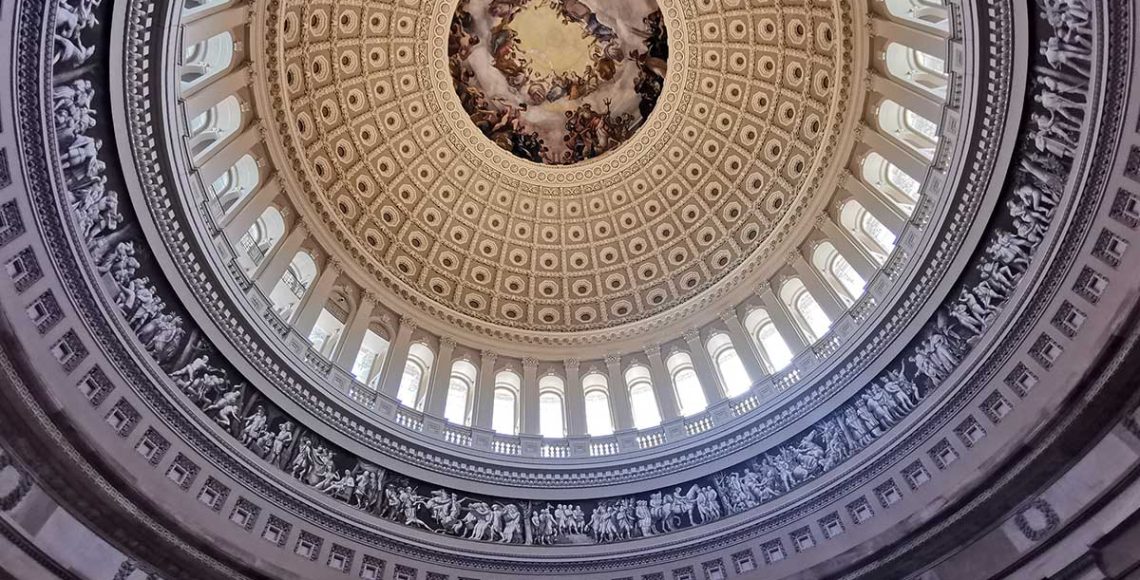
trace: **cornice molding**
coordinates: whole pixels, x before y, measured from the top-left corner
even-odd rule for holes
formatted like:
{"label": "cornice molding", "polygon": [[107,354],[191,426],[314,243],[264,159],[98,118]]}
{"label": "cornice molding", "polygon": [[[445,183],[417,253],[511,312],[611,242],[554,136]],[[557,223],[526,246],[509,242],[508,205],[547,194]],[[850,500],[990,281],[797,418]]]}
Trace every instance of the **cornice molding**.
{"label": "cornice molding", "polygon": [[[952,412],[950,412],[954,409],[952,407],[954,406],[947,405],[947,408],[938,412],[942,412],[943,415],[946,415],[946,416],[942,418],[943,422],[949,418],[951,417],[945,414],[948,412],[952,415]],[[1065,272],[1060,272],[1062,273],[1058,273],[1058,275],[1052,277],[1053,281],[1052,282],[1053,286],[1055,286],[1054,290],[1055,288],[1056,290],[1056,285],[1059,284],[1060,278],[1060,276]],[[1089,214],[1083,216],[1085,217],[1081,218],[1079,214],[1078,217],[1079,218],[1080,218],[1084,220],[1084,222],[1088,222],[1091,216],[1091,213],[1088,213],[1092,210],[1088,210],[1084,211]],[[471,563],[475,566],[485,565],[487,564],[480,564],[477,562],[475,562]],[[987,370],[988,371],[994,371],[999,370],[995,368],[992,368]],[[491,354],[491,358],[490,356],[491,361],[494,361],[494,354]],[[1083,237],[1077,236],[1079,238],[1078,241],[1083,240]],[[756,534],[757,533],[761,532],[764,530],[757,530]],[[1072,249],[1074,248],[1069,248],[1069,251],[1076,251]],[[144,354],[139,353],[139,356],[144,356]],[[965,400],[969,400],[969,397],[965,398],[967,399],[963,399],[963,401]],[[668,544],[668,542],[662,542],[662,544]],[[1036,319],[1033,317],[1028,317],[1030,319]],[[1039,308],[1044,308],[1043,305]],[[951,410],[949,411],[947,411],[946,409],[950,409]],[[1074,235],[1076,235],[1076,232],[1074,232]],[[1025,336],[1024,336],[1020,338],[1025,338]],[[1046,301],[1042,303],[1049,302],[1047,301]],[[1020,344],[1020,342],[1016,343],[1019,344]],[[937,423],[937,421],[933,423]],[[616,362],[618,361],[613,361]],[[964,401],[963,404],[964,406]],[[734,540],[735,542],[735,537]]]}

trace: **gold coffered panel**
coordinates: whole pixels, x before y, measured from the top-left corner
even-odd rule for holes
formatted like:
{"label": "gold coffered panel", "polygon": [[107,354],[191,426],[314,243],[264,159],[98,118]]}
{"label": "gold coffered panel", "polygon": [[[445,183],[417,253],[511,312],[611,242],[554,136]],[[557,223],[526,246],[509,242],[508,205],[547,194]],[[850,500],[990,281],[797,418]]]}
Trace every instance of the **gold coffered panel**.
{"label": "gold coffered panel", "polygon": [[670,54],[664,89],[651,115],[629,140],[607,154],[570,165],[545,165],[524,160],[497,146],[478,130],[460,104],[448,68],[448,35],[455,2],[368,2],[291,0],[278,5],[276,28],[282,50],[271,93],[280,112],[274,127],[288,150],[289,170],[304,188],[304,200],[339,242],[382,285],[420,303],[492,326],[557,333],[612,327],[662,313],[694,297],[731,273],[783,257],[771,255],[775,244],[815,222],[806,210],[814,196],[830,196],[822,177],[843,162],[835,146],[852,102],[849,16],[834,2],[662,1]]}

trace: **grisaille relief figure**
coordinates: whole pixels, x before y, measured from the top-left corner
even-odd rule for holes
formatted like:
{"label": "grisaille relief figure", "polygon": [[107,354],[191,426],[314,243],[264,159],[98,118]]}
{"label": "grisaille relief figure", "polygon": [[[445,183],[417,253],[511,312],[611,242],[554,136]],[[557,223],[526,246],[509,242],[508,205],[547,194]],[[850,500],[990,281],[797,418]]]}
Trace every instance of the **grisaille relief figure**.
{"label": "grisaille relief figure", "polygon": [[[1089,7],[1080,0],[1043,0],[1044,18],[1051,32],[1041,42],[1022,145],[1015,155],[1017,169],[1007,185],[1005,206],[979,257],[923,331],[882,373],[814,425],[740,464],[684,485],[638,495],[574,502],[481,497],[420,482],[361,459],[308,430],[244,381],[214,346],[208,343],[147,273],[156,267],[100,156],[103,152],[95,85],[84,77],[57,83],[52,94],[58,154],[74,233],[83,239],[93,271],[111,289],[123,323],[165,373],[172,386],[210,422],[255,456],[319,495],[398,525],[488,543],[544,545],[598,544],[649,538],[712,522],[777,499],[839,465],[903,421],[954,374],[980,336],[993,325],[1044,240],[1061,197],[1085,119],[1091,52]],[[627,140],[648,118],[664,85],[668,53],[663,17],[653,0],[463,0],[452,23],[448,54],[456,92],[475,125],[501,148],[538,163],[569,164],[603,155]],[[85,35],[96,22],[93,1],[60,4],[55,35],[55,63],[59,70],[82,66],[95,50]]]}
{"label": "grisaille relief figure", "polygon": [[84,37],[86,31],[99,24],[94,11],[100,3],[98,0],[73,0],[69,2],[60,2],[56,14],[56,26],[54,38],[54,55],[53,62],[58,65],[75,67],[81,65],[90,59],[95,51],[95,47],[90,45]]}
{"label": "grisaille relief figure", "polygon": [[529,161],[550,164],[571,164],[603,155],[628,140],[649,117],[664,86],[668,57],[667,36],[661,11],[653,0],[463,0],[455,11],[449,39],[449,62],[456,93],[474,125],[499,147]]}

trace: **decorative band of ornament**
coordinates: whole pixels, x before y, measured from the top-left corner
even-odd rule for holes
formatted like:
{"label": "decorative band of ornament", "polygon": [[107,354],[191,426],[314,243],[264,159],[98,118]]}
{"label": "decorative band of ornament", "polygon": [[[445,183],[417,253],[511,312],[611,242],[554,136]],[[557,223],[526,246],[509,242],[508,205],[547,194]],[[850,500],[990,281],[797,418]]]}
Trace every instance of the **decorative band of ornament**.
{"label": "decorative band of ornament", "polygon": [[[984,188],[972,186],[989,179],[1002,122],[986,116],[974,125],[987,128],[970,146],[971,169],[955,191],[955,201],[931,247],[940,247],[938,254],[926,255],[904,297],[897,299],[888,316],[881,316],[876,337],[859,343],[843,360],[814,366],[811,388],[798,389],[794,396],[747,424],[696,445],[675,447],[670,453],[603,471],[584,468],[553,473],[545,468],[515,465],[504,468],[495,460],[471,459],[462,448],[470,443],[470,435],[445,432],[444,440],[462,452],[437,452],[422,446],[409,453],[407,439],[388,430],[418,432],[424,424],[414,415],[397,408],[397,403],[354,381],[333,387],[357,403],[345,405],[324,381],[310,381],[297,372],[293,362],[282,356],[279,348],[295,348],[277,337],[251,332],[250,326],[233,323],[250,315],[241,304],[235,304],[225,277],[237,264],[217,254],[193,232],[203,225],[209,234],[213,225],[177,198],[177,189],[165,186],[180,179],[161,166],[141,165],[144,195],[168,254],[187,286],[221,332],[226,333],[230,346],[237,349],[267,380],[254,386],[262,390],[275,389],[344,436],[379,452],[397,455],[402,462],[463,479],[524,487],[587,487],[642,481],[707,464],[730,455],[787,427],[815,408],[816,403],[848,388],[911,323],[921,307],[935,292],[979,211]],[[143,58],[128,68],[131,119],[145,119],[157,113],[157,104],[145,95],[157,79],[148,79],[149,60]],[[986,101],[1009,103],[1008,69],[1009,45],[992,41],[988,61],[995,71],[985,84]],[[172,152],[156,150],[151,124],[136,121],[131,136],[135,158],[164,158]],[[312,348],[303,355],[305,364],[326,375],[333,364]],[[882,269],[893,280],[908,260],[903,252],[896,252]],[[519,441],[488,440],[493,453],[518,455]],[[835,335],[806,354],[831,359],[839,342]],[[266,323],[278,335],[288,334],[288,326],[271,313],[250,324]],[[386,413],[396,413],[393,422],[374,426],[367,410],[377,405]],[[806,383],[799,368],[785,370],[776,388],[787,388],[787,381]],[[757,408],[751,396],[734,407],[734,414],[744,415]],[[664,443],[663,432],[638,433],[638,442]],[[709,419],[707,414],[686,426],[689,436],[697,433],[692,427]],[[249,287],[244,275],[237,275],[236,286],[245,292]],[[269,2],[268,26],[274,28],[274,0]],[[547,445],[542,452],[567,450],[567,445]],[[851,10],[845,0],[839,1],[842,12]],[[923,198],[919,207],[929,207],[933,202]],[[165,141],[168,147],[179,148],[178,142]],[[914,216],[925,215],[927,210],[916,209]]]}
{"label": "decorative band of ornament", "polygon": [[[407,443],[414,443],[423,424],[416,412],[407,412],[388,396],[378,396],[374,388],[344,375],[313,381],[310,372],[328,375],[334,365],[314,348],[305,352],[301,366],[284,353],[303,346],[304,336],[290,336],[289,326],[273,313],[251,317],[246,305],[235,303],[235,293],[248,292],[251,283],[233,258],[221,256],[212,243],[202,243],[216,228],[212,220],[178,198],[177,188],[166,187],[182,178],[164,166],[141,165],[144,194],[156,227],[181,278],[219,330],[227,334],[230,346],[237,349],[266,379],[257,388],[273,388],[349,439],[383,453],[398,455],[402,462],[463,479],[525,487],[590,487],[642,481],[692,468],[732,455],[748,445],[781,430],[814,408],[814,404],[849,386],[911,322],[942,279],[980,207],[983,188],[957,187],[954,208],[942,225],[937,243],[944,251],[924,257],[923,271],[877,329],[877,338],[859,343],[856,353],[845,353],[846,362],[834,364],[840,341],[834,334],[815,346],[803,357],[818,381],[757,418],[755,397],[749,397],[728,408],[735,415],[756,419],[718,438],[704,438],[700,445],[677,445],[667,454],[656,455],[605,473],[587,468],[555,472],[544,467],[515,465],[503,470],[498,461],[470,458],[465,448],[473,436],[457,430],[444,432],[444,440],[451,449],[439,453],[425,445],[407,453]],[[157,104],[145,96],[150,83],[162,82],[133,71],[147,69],[150,63],[144,58],[128,69],[131,80],[127,96],[137,107],[129,117],[140,119],[159,113]],[[182,145],[176,141],[157,139],[167,147],[155,147],[151,124],[137,122],[131,138],[135,157],[168,160]],[[990,132],[969,145],[978,162],[971,165],[969,183],[988,178],[992,162],[996,132]],[[476,445],[500,456],[518,455],[522,442],[475,436]],[[882,268],[884,280],[894,280],[908,259],[906,252],[895,252]],[[787,368],[770,384],[779,391],[806,378],[799,368]],[[986,98],[1008,103],[1008,83],[988,81]],[[635,435],[642,449],[666,442],[663,430]],[[912,222],[926,221],[931,202],[923,199],[912,216]],[[849,312],[857,322],[873,302],[868,295]],[[268,0],[265,27],[277,29],[275,0]],[[574,443],[542,446],[544,455],[557,455],[574,447]],[[703,431],[691,428],[717,411],[713,409],[684,428],[690,437]],[[615,341],[638,333],[636,325],[614,331]],[[1005,62],[1009,50],[990,51],[990,62]],[[837,0],[841,17],[850,21],[850,2]],[[382,415],[396,414],[374,425],[372,410],[378,408]],[[616,438],[591,449],[617,448]],[[255,310],[261,309],[261,296],[248,297]],[[445,311],[432,311],[429,315],[447,321]],[[250,327],[264,324],[269,328],[266,334]],[[817,364],[831,357],[832,365]],[[677,308],[696,308],[695,302]],[[204,227],[207,235],[194,233]]]}
{"label": "decorative band of ornament", "polygon": [[[408,442],[414,442],[423,426],[417,412],[407,412],[386,396],[377,396],[375,389],[343,375],[324,382],[303,377],[313,371],[327,376],[334,365],[314,348],[304,353],[304,369],[283,352],[303,345],[304,336],[289,336],[289,326],[272,313],[251,317],[245,306],[235,303],[233,293],[247,291],[251,284],[232,258],[222,257],[202,235],[190,233],[203,226],[210,235],[215,225],[193,207],[184,207],[175,188],[165,187],[180,178],[145,164],[138,168],[153,175],[143,176],[144,194],[168,254],[191,292],[230,342],[267,380],[256,387],[273,388],[349,439],[383,453],[398,455],[402,462],[463,479],[525,487],[590,487],[642,481],[700,466],[728,456],[798,420],[820,401],[849,386],[910,323],[943,278],[953,253],[960,248],[981,203],[982,188],[957,187],[953,208],[938,234],[942,252],[924,258],[923,271],[877,329],[877,338],[863,342],[841,363],[837,363],[838,332],[804,353],[811,375],[789,367],[770,383],[779,391],[810,376],[820,379],[763,415],[752,413],[758,406],[753,395],[725,408],[737,416],[754,420],[716,438],[703,437],[699,445],[677,445],[669,452],[603,472],[589,467],[553,473],[545,467],[513,465],[504,470],[497,460],[471,459],[465,449],[473,436],[460,430],[444,432],[443,439],[451,449],[439,453],[425,445],[407,453]],[[997,132],[989,132],[969,146],[979,158],[970,171],[969,183],[988,178],[993,155]],[[136,123],[132,144],[136,158],[165,158],[172,153],[155,147],[149,123]],[[148,97],[136,98],[133,93],[150,89],[135,76],[126,95],[139,106],[130,116],[142,119],[158,112]],[[522,442],[475,436],[476,445],[501,456],[518,454]],[[908,260],[905,252],[896,252],[882,268],[884,280],[894,280]],[[995,102],[1008,103],[1008,84],[990,80],[985,88]],[[636,443],[643,448],[666,443],[663,431],[636,434]],[[849,311],[852,320],[860,321],[874,301],[868,295]],[[708,422],[715,409],[683,426],[690,437],[705,431],[694,426]],[[563,455],[577,443],[542,446],[543,455]],[[930,200],[922,200],[912,217],[912,223],[925,222]],[[395,412],[395,417],[374,425],[371,410],[378,407],[384,416]],[[266,27],[276,28],[274,0],[269,0]],[[990,62],[1005,62],[1009,50],[990,51]],[[616,438],[591,446],[591,450],[617,449]],[[851,8],[846,0],[838,0],[839,12],[849,21]],[[612,335],[627,339],[637,328],[630,325]],[[251,326],[268,325],[269,333],[251,332]],[[139,71],[147,68],[149,61],[139,60]],[[248,325],[234,324],[234,320],[247,320]],[[830,357],[830,365],[817,364]],[[177,150],[180,144],[166,141]],[[260,296],[250,300],[260,305]],[[345,404],[342,395],[354,402]]]}
{"label": "decorative band of ornament", "polygon": [[57,6],[52,118],[58,148],[57,167],[64,179],[73,235],[80,237],[101,285],[112,294],[123,319],[145,349],[189,401],[257,457],[318,492],[377,517],[408,526],[477,541],[541,545],[604,543],[654,536],[711,522],[769,502],[837,467],[900,422],[945,381],[1003,308],[1043,239],[1072,167],[1076,140],[1085,118],[1092,54],[1088,6],[1081,0],[1047,8],[1042,15],[1052,31],[1036,57],[1026,137],[1015,153],[1016,170],[1005,193],[1007,201],[976,260],[928,326],[882,374],[828,416],[788,440],[744,462],[669,490],[577,502],[524,501],[467,494],[457,490],[441,489],[377,466],[341,449],[305,427],[248,385],[191,323],[180,305],[162,300],[169,291],[144,243],[132,210],[118,198],[123,178],[102,160],[103,142],[94,136],[97,125],[107,119],[105,86],[91,62],[94,52],[89,36],[99,22],[100,4],[75,0]]}

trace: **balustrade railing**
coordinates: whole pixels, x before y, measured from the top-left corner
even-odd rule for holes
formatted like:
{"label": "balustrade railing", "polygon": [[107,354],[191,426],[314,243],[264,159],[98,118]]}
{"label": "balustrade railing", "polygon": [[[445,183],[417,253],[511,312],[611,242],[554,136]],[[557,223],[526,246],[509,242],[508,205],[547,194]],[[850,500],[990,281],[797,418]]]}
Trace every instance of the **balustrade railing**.
{"label": "balustrade railing", "polygon": [[[349,375],[349,379],[337,390],[365,408],[374,408],[378,390]],[[801,378],[801,370],[793,363],[780,375],[767,377],[753,386],[752,391],[768,391],[768,386],[780,393],[796,384]],[[583,437],[584,444],[578,453],[586,453],[593,458],[619,454],[622,449],[616,438],[601,439]],[[716,424],[709,409],[702,415],[684,420],[682,436],[692,437],[711,430]],[[462,447],[472,448],[473,438],[470,428],[448,424],[441,432],[441,438],[448,443]],[[830,334],[799,354],[798,359],[829,356],[839,347],[840,339]],[[734,418],[743,416],[760,407],[760,398],[753,392],[743,397],[723,404]],[[543,442],[539,447],[540,457],[558,459],[574,457],[573,447],[567,439],[556,442]],[[423,432],[423,414],[401,406],[394,418],[396,423],[414,432]],[[310,346],[304,353],[304,362],[325,376],[338,369],[331,361]],[[490,448],[494,453],[512,456],[522,455],[521,440],[497,436],[491,441]],[[635,438],[638,449],[650,449],[667,443],[663,428],[659,427],[653,430],[638,433]],[[287,322],[270,309],[262,316],[267,325],[283,337],[292,331]],[[265,257],[247,233],[238,242],[238,250],[246,253],[256,265]],[[298,280],[292,270],[287,270],[282,279],[293,294],[300,299],[307,287]],[[239,284],[252,285],[243,267],[235,260],[230,260],[227,264],[231,273]],[[874,300],[865,295],[849,309],[849,315],[864,314],[874,305]],[[268,299],[260,296],[265,303],[270,303]]]}
{"label": "balustrade railing", "polygon": [[616,441],[602,441],[598,442],[590,442],[589,451],[591,456],[605,456],[617,454],[620,450],[619,445]]}
{"label": "balustrade railing", "polygon": [[292,329],[276,310],[272,309],[267,309],[264,314],[263,317],[268,326],[275,331],[278,336],[284,336],[289,333]]}
{"label": "balustrade railing", "polygon": [[333,363],[318,351],[310,347],[305,354],[305,361],[308,365],[322,374],[327,375],[331,370],[333,366]]}
{"label": "balustrade railing", "polygon": [[543,443],[540,448],[540,455],[545,458],[566,458],[571,456],[571,448],[568,442],[562,441],[560,442],[555,442]]}
{"label": "balustrade railing", "polygon": [[[823,358],[832,354],[837,350],[841,340],[833,334],[828,335],[800,353],[789,367],[780,375],[767,377],[753,386],[753,393],[724,404],[733,418],[743,416],[760,407],[760,398],[755,392],[773,390],[780,393],[798,383],[803,373],[795,363],[812,357]],[[374,409],[378,390],[351,376],[338,391],[365,408]],[[618,455],[622,450],[616,438],[601,439],[583,437],[578,454],[587,453],[591,458]],[[671,436],[692,437],[711,430],[716,424],[709,409],[704,414],[684,420],[682,433],[675,433]],[[453,445],[469,448],[474,444],[470,428],[450,424],[442,430],[440,438]],[[543,442],[539,447],[539,455],[544,458],[562,459],[574,456],[573,446],[567,439],[554,442]],[[338,369],[329,359],[310,346],[304,353],[304,362],[321,374],[327,376]],[[395,415],[394,421],[403,427],[416,432],[423,432],[423,414],[402,406]],[[518,438],[511,439],[497,435],[490,443],[491,451],[500,455],[518,456],[522,454],[522,444]],[[664,445],[667,439],[662,427],[638,433],[635,438],[638,449],[648,449]],[[263,315],[264,322],[280,336],[288,335],[293,330],[280,315],[269,308]],[[248,234],[242,236],[233,254],[244,251],[256,265],[265,257]],[[307,288],[296,277],[292,270],[287,270],[281,279],[292,293],[300,299]],[[248,287],[253,285],[245,270],[237,260],[230,260],[227,265],[236,282]],[[865,315],[875,303],[867,294],[849,309],[849,315]],[[269,300],[262,295],[261,299],[268,304]]]}
{"label": "balustrade railing", "polygon": [[354,381],[349,387],[346,394],[352,400],[368,408],[373,408],[377,394],[377,391],[368,387],[359,381]]}
{"label": "balustrade railing", "polygon": [[708,431],[714,426],[714,422],[710,416],[703,416],[688,420],[685,423],[685,430],[688,435],[693,436]]}
{"label": "balustrade railing", "polygon": [[748,413],[757,408],[760,403],[759,398],[754,394],[750,394],[737,401],[735,401],[729,406],[734,417],[739,417]]}
{"label": "balustrade railing", "polygon": [[665,435],[663,431],[657,431],[655,432],[648,432],[639,434],[637,438],[637,442],[640,449],[647,449],[659,446],[665,443]]}
{"label": "balustrade railing", "polygon": [[423,422],[422,415],[418,413],[405,408],[399,408],[396,413],[395,420],[398,424],[412,431],[419,432],[423,430]]}
{"label": "balustrade railing", "polygon": [[492,450],[496,453],[515,456],[519,455],[521,451],[521,444],[516,441],[512,441],[500,439],[494,439],[491,444]]}
{"label": "balustrade railing", "polygon": [[465,447],[471,447],[472,437],[470,429],[464,429],[462,430],[457,427],[452,426],[448,426],[443,429],[442,436],[444,440],[452,444]]}
{"label": "balustrade railing", "polygon": [[859,300],[858,300],[849,308],[848,313],[854,321],[859,322],[863,320],[874,308],[877,302],[869,293],[865,292]]}
{"label": "balustrade railing", "polygon": [[[762,398],[756,392],[783,392],[799,382],[803,372],[796,362],[803,363],[813,357],[821,358],[833,353],[841,342],[836,336],[829,334],[798,355],[782,374],[766,377],[752,386],[752,392],[709,409],[700,415],[684,420],[682,429],[669,437],[693,437],[709,431],[717,425],[711,414],[715,409],[727,409],[732,418],[744,416],[760,407]],[[539,455],[544,458],[561,459],[582,455],[601,457],[616,455],[623,451],[616,438],[581,437],[577,439],[580,449],[574,453],[570,440],[545,441],[539,445]],[[337,390],[362,407],[374,409],[378,390],[358,380],[348,372],[343,372],[348,378]],[[469,427],[448,424],[440,433],[440,438],[450,444],[467,448],[473,447],[474,438]],[[340,368],[310,345],[304,352],[303,357],[305,363],[320,374],[328,377]],[[490,450],[498,455],[521,456],[523,447],[520,438],[497,435],[490,443]],[[397,424],[414,432],[424,432],[424,418],[421,412],[401,406],[393,419]],[[665,444],[667,440],[663,427],[657,427],[635,434],[636,448],[641,450],[654,448]],[[268,308],[263,314],[263,320],[269,327],[282,337],[294,332],[287,322],[277,313]],[[250,283],[245,271],[235,259],[227,262],[236,281]],[[304,288],[290,270],[282,278],[294,294],[303,293]],[[271,302],[258,290],[253,290],[266,305]],[[853,306],[873,304],[872,300],[861,300]],[[308,342],[307,337],[300,337],[302,341]],[[239,243],[249,238],[245,235]]]}
{"label": "balustrade railing", "polygon": [[801,377],[800,369],[792,368],[779,377],[773,379],[773,385],[776,390],[781,392],[786,390],[798,382]]}
{"label": "balustrade railing", "polygon": [[828,357],[835,352],[840,344],[840,338],[834,332],[830,332],[824,337],[813,345],[812,349],[818,359],[823,359]]}

